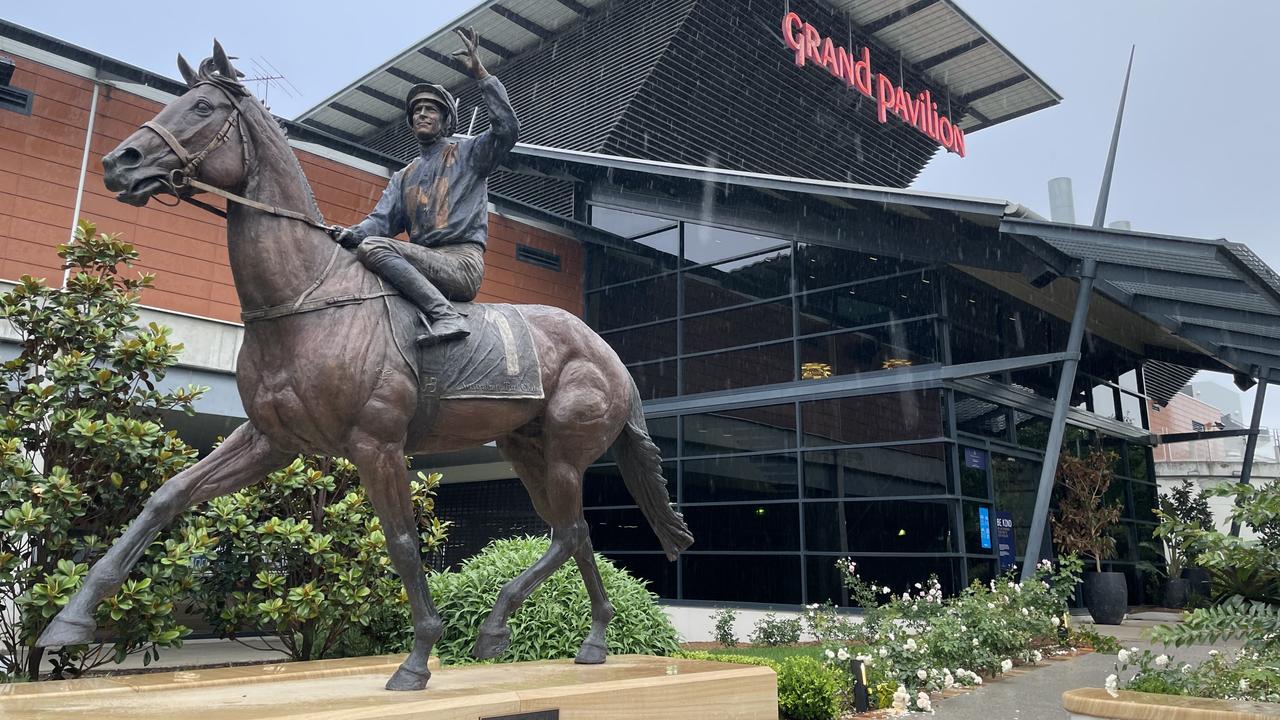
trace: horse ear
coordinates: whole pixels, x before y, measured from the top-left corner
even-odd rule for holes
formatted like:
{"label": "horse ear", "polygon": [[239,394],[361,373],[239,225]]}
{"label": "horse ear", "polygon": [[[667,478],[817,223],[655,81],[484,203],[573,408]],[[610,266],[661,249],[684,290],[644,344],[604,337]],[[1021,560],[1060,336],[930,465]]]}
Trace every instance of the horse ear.
{"label": "horse ear", "polygon": [[234,80],[243,74],[234,69],[229,58],[222,47],[216,39],[214,40],[213,55],[215,63],[215,67],[219,73],[230,80]]}
{"label": "horse ear", "polygon": [[179,53],[177,57],[178,68],[184,80],[189,88],[194,87],[198,80],[198,75],[191,67],[184,57]]}

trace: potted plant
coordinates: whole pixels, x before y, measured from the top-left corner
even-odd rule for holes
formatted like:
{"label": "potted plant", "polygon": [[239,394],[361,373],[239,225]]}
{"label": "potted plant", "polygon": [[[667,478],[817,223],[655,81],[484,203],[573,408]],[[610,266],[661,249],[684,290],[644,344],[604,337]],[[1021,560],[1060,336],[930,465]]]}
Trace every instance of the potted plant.
{"label": "potted plant", "polygon": [[[1188,538],[1184,548],[1184,563],[1179,577],[1188,581],[1187,601],[1199,596],[1201,603],[1208,600],[1210,593],[1210,572],[1199,565],[1197,559],[1204,549],[1196,539],[1200,533],[1209,532],[1216,529],[1205,490],[1198,490],[1193,480],[1185,479],[1161,499],[1161,511],[1165,512],[1179,524],[1182,535]],[[1170,578],[1178,577],[1171,571]],[[1168,497],[1167,508],[1163,498]]]}
{"label": "potted plant", "polygon": [[1118,502],[1107,504],[1104,500],[1114,478],[1112,467],[1119,457],[1114,452],[1095,450],[1083,457],[1062,456],[1056,475],[1059,488],[1058,511],[1052,519],[1054,542],[1061,553],[1073,553],[1093,559],[1095,571],[1084,573],[1085,604],[1097,624],[1120,624],[1127,610],[1127,584],[1123,572],[1103,572],[1101,563],[1115,551],[1115,539],[1111,532],[1121,516],[1122,504]]}

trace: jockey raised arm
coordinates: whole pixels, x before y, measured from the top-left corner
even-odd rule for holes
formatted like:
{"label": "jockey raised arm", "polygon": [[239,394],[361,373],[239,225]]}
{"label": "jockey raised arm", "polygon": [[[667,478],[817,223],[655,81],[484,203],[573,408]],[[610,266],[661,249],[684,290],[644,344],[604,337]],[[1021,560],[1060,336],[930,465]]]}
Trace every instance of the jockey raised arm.
{"label": "jockey raised arm", "polygon": [[[487,177],[517,141],[519,125],[503,85],[484,68],[477,53],[478,36],[473,29],[457,30],[465,48],[454,53],[478,82],[489,113],[490,127],[486,132],[466,140],[451,140],[459,119],[456,100],[442,85],[422,83],[411,88],[405,99],[406,122],[419,142],[421,155],[395,174],[372,212],[359,224],[340,230],[335,238],[344,246],[355,250],[360,262],[389,283],[421,310],[431,329],[417,338],[420,344],[456,339],[469,335],[465,319],[454,310],[448,300],[469,301],[475,298],[483,277],[488,218]],[[409,244],[391,239],[407,230]]]}

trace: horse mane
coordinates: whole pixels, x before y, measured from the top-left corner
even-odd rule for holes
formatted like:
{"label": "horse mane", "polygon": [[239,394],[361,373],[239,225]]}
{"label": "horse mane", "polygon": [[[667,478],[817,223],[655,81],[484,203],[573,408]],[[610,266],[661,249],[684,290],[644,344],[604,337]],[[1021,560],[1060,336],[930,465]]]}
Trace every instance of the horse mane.
{"label": "horse mane", "polygon": [[[244,103],[240,105],[242,120],[250,125],[255,141],[275,144],[283,155],[288,157],[297,179],[306,190],[310,209],[317,221],[324,222],[322,213],[318,205],[312,188],[295,153],[289,145],[284,125],[272,115],[260,99],[258,103]],[[235,77],[230,78],[218,72],[214,58],[210,57],[200,62],[198,73],[198,82],[214,84],[235,98],[251,97],[252,93]],[[254,178],[250,178],[250,185],[255,182]]]}

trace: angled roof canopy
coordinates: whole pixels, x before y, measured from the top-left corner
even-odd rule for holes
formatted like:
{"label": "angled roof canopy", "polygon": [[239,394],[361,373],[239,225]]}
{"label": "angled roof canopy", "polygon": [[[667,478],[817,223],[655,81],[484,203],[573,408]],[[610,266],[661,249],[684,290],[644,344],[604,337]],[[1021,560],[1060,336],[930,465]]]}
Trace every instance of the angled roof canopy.
{"label": "angled roof canopy", "polygon": [[[968,110],[957,122],[966,131],[981,129],[1058,103],[1062,98],[950,0],[825,0],[827,4],[927,76]],[[488,0],[397,54],[393,58],[300,115],[297,120],[353,140],[367,139],[388,124],[399,120],[402,95],[416,82],[431,81],[454,87],[466,81],[465,70],[449,55],[459,47],[452,28],[473,25],[482,37],[481,58],[491,70],[500,71],[503,63],[577,25],[584,17],[608,5],[610,0]]]}

